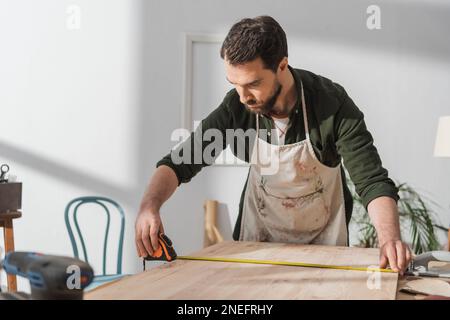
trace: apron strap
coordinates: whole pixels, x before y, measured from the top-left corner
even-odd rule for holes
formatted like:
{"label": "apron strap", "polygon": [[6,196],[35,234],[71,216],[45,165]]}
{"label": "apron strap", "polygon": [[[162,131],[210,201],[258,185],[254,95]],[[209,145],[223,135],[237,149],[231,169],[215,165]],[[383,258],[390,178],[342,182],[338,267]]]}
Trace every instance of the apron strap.
{"label": "apron strap", "polygon": [[256,152],[257,158],[256,160],[258,164],[259,162],[259,130],[259,119],[260,115],[256,113],[256,141],[255,139],[256,145]]}
{"label": "apron strap", "polygon": [[305,134],[306,139],[310,140],[309,139],[309,130],[307,118],[306,105],[304,95],[303,84],[301,80],[300,79],[301,89],[301,99],[303,115],[304,120]]}
{"label": "apron strap", "polygon": [[256,129],[257,137],[259,137],[259,114],[256,114]]}

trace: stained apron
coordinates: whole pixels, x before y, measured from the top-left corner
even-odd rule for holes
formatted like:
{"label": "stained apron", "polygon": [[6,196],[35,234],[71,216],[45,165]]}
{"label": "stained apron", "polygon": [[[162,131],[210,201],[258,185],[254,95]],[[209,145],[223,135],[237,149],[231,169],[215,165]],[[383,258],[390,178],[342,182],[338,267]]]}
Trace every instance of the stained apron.
{"label": "stained apron", "polygon": [[345,215],[345,206],[341,173],[341,163],[334,167],[330,167],[323,164],[317,159],[310,140],[305,100],[302,81],[301,86],[301,99],[306,139],[293,144],[283,145],[273,145],[260,138],[259,123],[260,115],[256,114],[256,135],[250,160],[250,169],[244,199],[239,241],[256,241],[279,242],[347,246],[347,231]]}

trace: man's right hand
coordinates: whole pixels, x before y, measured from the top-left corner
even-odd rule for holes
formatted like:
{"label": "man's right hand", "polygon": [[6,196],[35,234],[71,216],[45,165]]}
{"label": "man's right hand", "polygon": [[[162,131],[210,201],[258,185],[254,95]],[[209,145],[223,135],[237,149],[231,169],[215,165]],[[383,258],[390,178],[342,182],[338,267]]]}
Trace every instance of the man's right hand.
{"label": "man's right hand", "polygon": [[164,229],[162,223],[159,212],[151,210],[144,210],[139,213],[135,225],[135,239],[137,252],[139,257],[145,257],[153,254],[159,247],[159,236],[158,236],[160,232],[164,233]]}
{"label": "man's right hand", "polygon": [[164,202],[171,196],[176,189],[179,183],[175,171],[167,165],[161,165],[156,170],[144,194],[140,207],[140,211],[137,217],[135,225],[135,239],[137,252],[139,257],[146,257],[153,254],[159,247],[159,233],[164,233],[164,229],[161,220],[159,211]]}

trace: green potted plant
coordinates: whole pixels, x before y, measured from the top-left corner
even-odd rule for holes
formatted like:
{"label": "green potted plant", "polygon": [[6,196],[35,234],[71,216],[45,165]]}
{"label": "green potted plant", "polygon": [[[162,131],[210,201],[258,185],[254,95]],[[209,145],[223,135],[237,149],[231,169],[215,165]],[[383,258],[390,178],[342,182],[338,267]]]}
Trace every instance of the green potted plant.
{"label": "green potted plant", "polygon": [[[447,232],[448,229],[437,224],[436,214],[431,208],[437,204],[421,195],[406,183],[396,183],[399,193],[400,198],[398,202],[399,215],[400,219],[400,226],[402,238],[408,240],[412,251],[416,254],[428,251],[437,250],[441,249],[435,231],[439,229]],[[377,233],[371,222],[370,218],[359,197],[356,193],[354,185],[350,179],[346,180],[352,194],[354,202],[353,213],[351,223],[358,232],[358,236],[359,246],[366,247],[378,247]]]}

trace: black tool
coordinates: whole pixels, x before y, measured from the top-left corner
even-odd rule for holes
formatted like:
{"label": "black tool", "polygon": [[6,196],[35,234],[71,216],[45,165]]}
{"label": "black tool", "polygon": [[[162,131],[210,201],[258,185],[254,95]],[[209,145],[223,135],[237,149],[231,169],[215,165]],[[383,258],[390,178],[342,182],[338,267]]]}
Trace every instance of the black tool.
{"label": "black tool", "polygon": [[417,276],[438,277],[450,278],[450,271],[446,268],[442,270],[439,268],[433,268],[429,266],[429,263],[433,261],[443,262],[450,263],[450,252],[446,251],[429,251],[414,257],[410,263],[406,271],[407,275]]}
{"label": "black tool", "polygon": [[6,173],[10,172],[9,171],[9,166],[6,164],[2,164],[0,167],[0,183],[7,183],[8,181],[8,179],[6,177]]}
{"label": "black tool", "polygon": [[173,247],[172,241],[169,238],[169,237],[162,233],[160,233],[158,239],[159,243],[159,247],[155,252],[154,250],[153,255],[145,257],[143,260],[143,268],[145,271],[145,261],[167,261],[169,262],[174,260],[178,257]]}
{"label": "black tool", "polygon": [[[29,279],[31,288],[31,299],[50,299],[79,300],[83,298],[83,289],[92,282],[94,275],[92,267],[84,261],[69,257],[42,254],[33,252],[10,252],[5,255],[2,266],[6,273],[22,276]],[[10,293],[2,293],[0,296],[4,299],[12,299],[15,297]]]}

